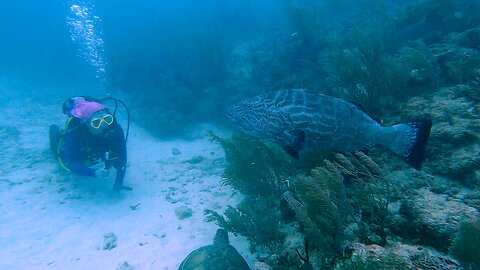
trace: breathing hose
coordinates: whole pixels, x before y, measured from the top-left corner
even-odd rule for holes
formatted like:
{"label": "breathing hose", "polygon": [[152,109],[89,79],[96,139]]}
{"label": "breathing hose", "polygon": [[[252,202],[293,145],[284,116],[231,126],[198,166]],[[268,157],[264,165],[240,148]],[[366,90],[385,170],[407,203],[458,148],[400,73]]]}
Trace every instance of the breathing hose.
{"label": "breathing hose", "polygon": [[113,110],[113,115],[115,115],[118,107],[118,103],[121,103],[124,107],[127,113],[127,126],[125,136],[125,143],[127,142],[129,134],[130,120],[130,115],[129,110],[126,104],[121,100],[116,98],[110,97],[106,97],[99,100],[100,102],[107,101],[114,101],[115,103],[114,112]]}

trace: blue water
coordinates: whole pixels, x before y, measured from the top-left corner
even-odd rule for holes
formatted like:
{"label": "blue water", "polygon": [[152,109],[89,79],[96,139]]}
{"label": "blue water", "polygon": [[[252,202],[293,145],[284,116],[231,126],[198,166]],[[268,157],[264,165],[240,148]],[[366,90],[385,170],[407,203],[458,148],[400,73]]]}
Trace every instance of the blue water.
{"label": "blue water", "polygon": [[171,50],[183,45],[188,50],[196,39],[209,39],[220,38],[225,41],[243,36],[254,31],[279,28],[279,9],[270,1],[260,1],[252,7],[252,1],[204,1],[197,3],[190,1],[96,1],[87,0],[43,1],[38,0],[26,1],[3,0],[0,12],[0,54],[2,58],[0,65],[0,75],[18,77],[46,82],[95,83],[105,84],[108,62],[117,60],[111,58],[119,55],[124,58],[134,54],[148,64],[167,69],[173,62]]}
{"label": "blue water", "polygon": [[[178,51],[180,46],[187,57],[195,42],[207,39],[214,41],[220,39],[226,47],[229,43],[248,38],[253,34],[290,31],[288,17],[284,10],[284,3],[290,1],[227,1],[211,0],[198,2],[194,1],[155,1],[151,0],[141,1],[122,0],[117,1],[69,0],[62,1],[20,0],[2,0],[0,12],[0,54],[2,58],[0,65],[1,74],[44,81],[82,82],[99,80],[104,84],[108,71],[107,62],[116,62],[119,55],[125,58],[130,54],[142,59],[142,64],[149,64],[158,69],[167,69],[173,65],[178,65],[178,59],[173,56],[172,50]],[[349,17],[357,12],[349,10],[350,5],[348,1],[311,1],[292,1],[300,5],[317,5],[323,2],[335,3],[339,16]],[[71,9],[75,5],[88,10],[83,19]],[[82,22],[84,30],[74,29],[73,21]],[[88,20],[94,33],[86,34],[86,24]],[[72,36],[76,36],[76,40],[72,42]]]}

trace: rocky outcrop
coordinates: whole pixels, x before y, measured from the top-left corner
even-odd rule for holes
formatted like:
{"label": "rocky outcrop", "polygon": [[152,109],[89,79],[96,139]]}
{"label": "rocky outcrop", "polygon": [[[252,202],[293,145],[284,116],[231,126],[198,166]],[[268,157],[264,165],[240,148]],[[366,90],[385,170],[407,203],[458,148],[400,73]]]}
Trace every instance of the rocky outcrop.
{"label": "rocky outcrop", "polygon": [[474,187],[480,184],[480,105],[475,99],[478,95],[479,89],[473,86],[465,85],[459,85],[452,87],[443,88],[433,95],[413,98],[402,107],[402,111],[407,119],[417,118],[420,116],[428,117],[432,119],[434,123],[432,127],[431,135],[427,147],[427,159],[424,167],[432,173],[446,176],[470,187]]}
{"label": "rocky outcrop", "polygon": [[432,246],[441,251],[446,252],[452,244],[462,222],[467,222],[476,220],[480,218],[479,212],[475,208],[471,207],[460,201],[454,200],[447,195],[443,195],[436,194],[426,189],[421,189],[405,199],[401,204],[399,212],[400,216],[397,216],[394,222],[393,229],[395,233],[405,238],[418,241],[422,244]]}
{"label": "rocky outcrop", "polygon": [[335,263],[334,270],[353,269],[418,269],[441,270],[453,270],[462,269],[458,262],[451,258],[434,250],[421,247],[403,244],[397,244],[386,247],[382,247],[377,245],[368,245],[357,243],[353,243],[346,248],[343,256]]}
{"label": "rocky outcrop", "polygon": [[480,211],[480,189],[476,189],[468,193],[463,199],[464,202],[468,205],[475,208],[479,211]]}

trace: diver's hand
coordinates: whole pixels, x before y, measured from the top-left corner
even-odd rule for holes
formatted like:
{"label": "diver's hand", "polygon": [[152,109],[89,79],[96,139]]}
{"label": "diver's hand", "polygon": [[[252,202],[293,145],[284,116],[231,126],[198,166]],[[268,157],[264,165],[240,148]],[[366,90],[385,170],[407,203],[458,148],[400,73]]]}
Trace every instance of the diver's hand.
{"label": "diver's hand", "polygon": [[108,169],[97,169],[95,172],[95,177],[100,179],[104,178],[108,178],[110,174],[110,170]]}

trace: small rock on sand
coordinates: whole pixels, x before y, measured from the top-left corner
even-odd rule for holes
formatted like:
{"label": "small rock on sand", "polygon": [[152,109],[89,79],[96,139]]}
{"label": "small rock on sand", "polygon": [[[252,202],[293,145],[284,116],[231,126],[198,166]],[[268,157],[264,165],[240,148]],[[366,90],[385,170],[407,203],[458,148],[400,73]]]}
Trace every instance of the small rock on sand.
{"label": "small rock on sand", "polygon": [[191,217],[193,212],[189,207],[185,206],[181,206],[175,209],[175,213],[178,219],[180,220]]}
{"label": "small rock on sand", "polygon": [[117,236],[113,233],[108,233],[104,235],[104,241],[103,250],[110,250],[116,247],[117,245],[116,240],[117,242]]}
{"label": "small rock on sand", "polygon": [[121,265],[120,263],[116,269],[117,270],[134,270],[135,268],[133,266],[129,265],[129,263],[125,261],[125,263],[124,261]]}
{"label": "small rock on sand", "polygon": [[205,158],[202,156],[196,156],[190,159],[185,161],[185,163],[194,164],[198,164],[204,161]]}

